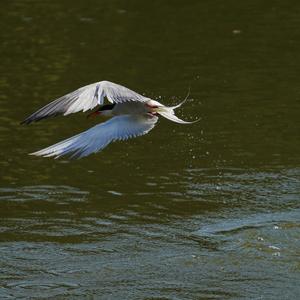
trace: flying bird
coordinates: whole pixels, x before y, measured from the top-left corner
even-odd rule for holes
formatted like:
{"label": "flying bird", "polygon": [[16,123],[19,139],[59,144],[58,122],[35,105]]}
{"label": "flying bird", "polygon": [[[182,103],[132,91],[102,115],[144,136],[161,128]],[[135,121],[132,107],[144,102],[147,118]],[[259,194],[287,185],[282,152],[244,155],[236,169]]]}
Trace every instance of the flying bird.
{"label": "flying bird", "polygon": [[[101,81],[80,88],[51,102],[34,113],[24,120],[21,124],[29,124],[50,117],[60,115],[67,115],[81,111],[85,112],[98,106],[98,108],[87,116],[95,116],[97,115],[111,117],[110,119],[91,128],[83,132],[39,151],[30,154],[32,155],[57,158],[66,155],[72,158],[81,158],[100,151],[113,141],[124,140],[146,134],[153,128],[158,120],[158,114],[176,123],[185,124],[194,123],[181,120],[175,115],[174,110],[179,107],[187,100],[188,95],[185,100],[178,105],[169,107],[147,97],[141,95],[125,87],[115,83],[107,81]],[[110,104],[104,104],[105,96]]]}

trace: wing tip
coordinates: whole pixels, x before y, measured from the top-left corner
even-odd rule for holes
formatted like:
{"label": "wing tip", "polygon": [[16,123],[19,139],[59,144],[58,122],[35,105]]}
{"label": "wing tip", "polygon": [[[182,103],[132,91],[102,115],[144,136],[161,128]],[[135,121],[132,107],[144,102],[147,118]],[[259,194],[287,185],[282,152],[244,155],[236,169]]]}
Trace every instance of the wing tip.
{"label": "wing tip", "polygon": [[23,124],[27,125],[31,123],[36,122],[46,117],[40,116],[39,116],[35,113],[31,115],[25,119],[21,122],[20,123],[21,125],[25,125]]}
{"label": "wing tip", "polygon": [[31,123],[32,122],[34,121],[32,120],[31,120],[28,118],[27,118],[20,122],[20,125],[27,125]]}
{"label": "wing tip", "polygon": [[37,152],[28,153],[28,155],[33,156],[40,156],[44,157],[44,155],[38,152],[41,152],[39,151],[35,151]]}
{"label": "wing tip", "polygon": [[41,115],[37,115],[35,114],[31,115],[24,120],[20,122],[20,125],[28,125],[34,122],[38,122],[38,121],[52,117],[54,117],[58,115],[60,113],[53,113],[55,114]]}
{"label": "wing tip", "polygon": [[57,155],[53,153],[38,153],[41,151],[36,151],[38,152],[28,153],[28,155],[33,156],[47,158],[52,158],[57,159],[61,157],[61,155]]}

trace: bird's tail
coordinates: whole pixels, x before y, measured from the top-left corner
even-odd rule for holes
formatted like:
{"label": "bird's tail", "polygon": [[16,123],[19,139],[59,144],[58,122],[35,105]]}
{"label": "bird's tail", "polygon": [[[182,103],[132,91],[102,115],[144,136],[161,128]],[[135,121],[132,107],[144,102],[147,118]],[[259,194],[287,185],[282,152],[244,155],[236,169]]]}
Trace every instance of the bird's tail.
{"label": "bird's tail", "polygon": [[174,111],[172,107],[168,107],[164,106],[159,108],[161,109],[157,110],[157,113],[166,118],[174,122],[182,124],[189,124],[194,123],[200,120],[193,121],[191,122],[185,121],[181,119],[176,116]]}
{"label": "bird's tail", "polygon": [[200,120],[200,119],[195,120],[190,122],[182,120],[176,116],[174,110],[178,108],[187,101],[189,95],[189,91],[185,99],[180,103],[174,106],[169,107],[165,106],[158,107],[157,109],[157,113],[166,118],[174,122],[182,124],[189,124],[194,123]]}

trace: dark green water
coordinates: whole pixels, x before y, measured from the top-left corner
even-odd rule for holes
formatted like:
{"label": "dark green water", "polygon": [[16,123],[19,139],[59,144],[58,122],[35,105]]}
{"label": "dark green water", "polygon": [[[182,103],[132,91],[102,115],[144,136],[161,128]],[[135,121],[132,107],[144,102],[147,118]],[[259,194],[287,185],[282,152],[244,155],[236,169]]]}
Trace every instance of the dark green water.
{"label": "dark green water", "polygon": [[[1,33],[0,96],[0,298],[111,299],[300,299],[300,258],[300,5],[298,1],[52,1],[4,1],[0,3]],[[187,119],[203,118],[200,122],[188,127],[163,120],[146,136],[125,142],[112,144],[101,153],[77,161],[55,160],[32,157],[28,154],[89,128],[97,122],[88,120],[81,114],[47,120],[28,126],[20,126],[19,122],[44,104],[79,87],[100,80],[112,80],[167,104],[173,104],[184,98],[190,85],[192,98],[178,114]]]}

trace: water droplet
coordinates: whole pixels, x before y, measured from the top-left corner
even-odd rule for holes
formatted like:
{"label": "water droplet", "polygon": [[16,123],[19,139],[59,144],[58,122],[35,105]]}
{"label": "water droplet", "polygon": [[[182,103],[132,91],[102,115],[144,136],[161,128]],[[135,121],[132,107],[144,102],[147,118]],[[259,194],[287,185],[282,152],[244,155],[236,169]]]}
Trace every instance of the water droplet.
{"label": "water droplet", "polygon": [[269,248],[272,249],[276,250],[280,250],[280,248],[276,246],[270,245]]}
{"label": "water droplet", "polygon": [[231,31],[233,32],[232,33],[236,35],[240,34],[243,32],[239,29],[235,29]]}

